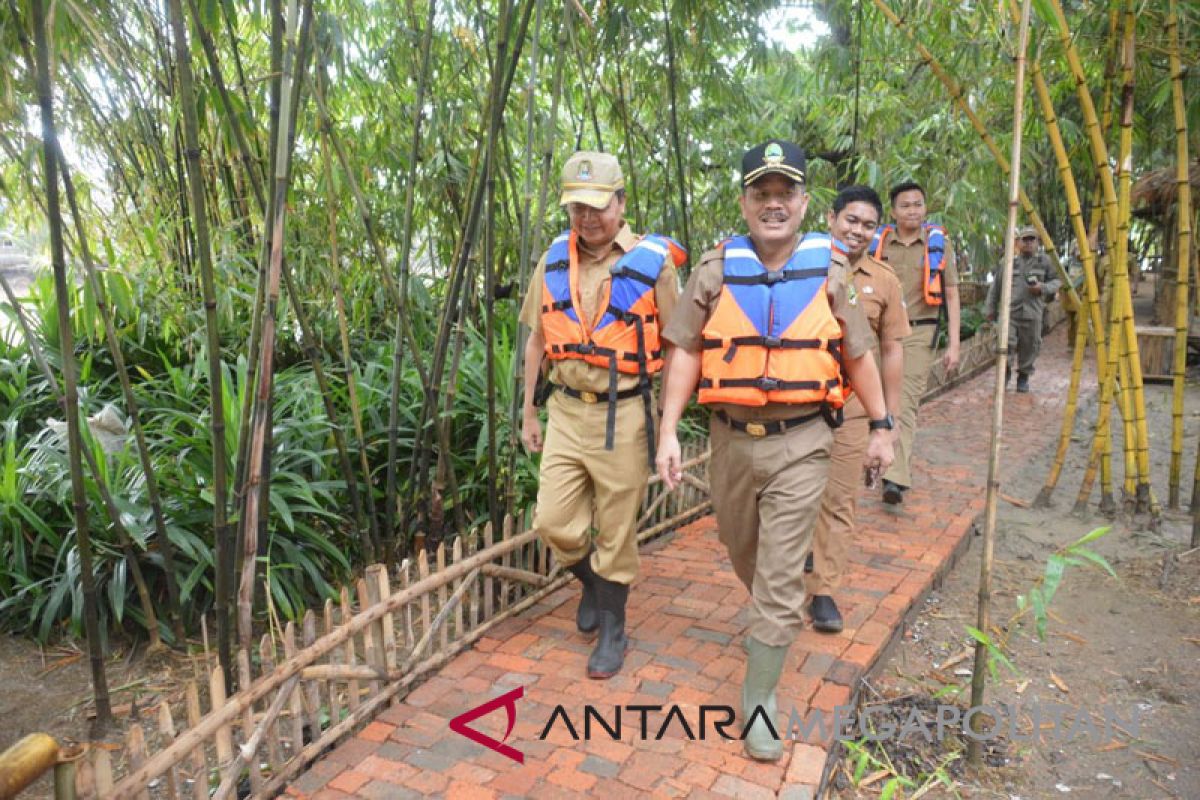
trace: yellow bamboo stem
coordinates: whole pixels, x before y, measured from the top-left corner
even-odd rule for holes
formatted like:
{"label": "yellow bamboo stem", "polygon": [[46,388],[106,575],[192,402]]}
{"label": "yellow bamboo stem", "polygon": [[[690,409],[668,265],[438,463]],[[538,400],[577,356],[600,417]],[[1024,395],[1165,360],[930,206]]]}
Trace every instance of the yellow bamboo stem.
{"label": "yellow bamboo stem", "polygon": [[1176,215],[1178,239],[1176,253],[1176,333],[1173,357],[1172,432],[1172,448],[1169,474],[1168,507],[1174,509],[1179,507],[1179,494],[1182,468],[1184,385],[1189,318],[1188,309],[1190,257],[1192,243],[1188,129],[1183,92],[1183,70],[1179,55],[1177,0],[1170,0],[1166,29],[1169,52],[1169,63],[1172,80],[1173,109],[1176,129],[1177,191]]}

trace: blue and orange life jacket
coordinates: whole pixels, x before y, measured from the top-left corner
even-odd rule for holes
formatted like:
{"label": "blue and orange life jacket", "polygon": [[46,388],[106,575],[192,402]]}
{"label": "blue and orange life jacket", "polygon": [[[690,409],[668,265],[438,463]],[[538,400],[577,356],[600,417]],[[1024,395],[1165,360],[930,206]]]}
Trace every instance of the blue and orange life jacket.
{"label": "blue and orange life jacket", "polygon": [[760,406],[769,402],[794,404],[821,403],[833,410],[841,407],[848,395],[841,354],[842,332],[827,297],[827,279],[833,246],[842,249],[826,234],[808,233],[782,270],[766,270],[746,236],[735,237],[724,244],[724,273],[721,294],[702,332],[700,402]]}
{"label": "blue and orange life jacket", "polygon": [[577,234],[569,230],[554,240],[547,254],[542,292],[542,327],[547,357],[552,360],[576,358],[596,366],[645,377],[662,369],[659,318],[653,289],[666,258],[670,256],[678,267],[687,258],[681,247],[668,237],[650,234],[644,237],[610,268],[611,279],[603,303],[604,312],[594,325],[580,309]]}
{"label": "blue and orange life jacket", "polygon": [[[925,303],[931,306],[940,306],[943,302],[943,278],[942,267],[944,259],[946,240],[946,231],[942,226],[930,223],[923,223],[926,235],[923,269],[923,289]],[[878,229],[870,247],[870,251],[876,259],[882,261],[888,235],[894,235],[895,225],[887,224]]]}

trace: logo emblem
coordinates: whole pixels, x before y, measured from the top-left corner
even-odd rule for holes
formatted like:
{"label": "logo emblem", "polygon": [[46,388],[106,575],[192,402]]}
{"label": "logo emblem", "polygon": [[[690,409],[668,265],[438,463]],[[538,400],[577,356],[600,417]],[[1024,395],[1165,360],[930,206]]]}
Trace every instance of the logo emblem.
{"label": "logo emblem", "polygon": [[[523,685],[515,689],[480,705],[450,720],[449,725],[451,730],[469,739],[519,763],[524,764],[524,753],[503,743],[512,732],[516,719],[516,701],[523,696]],[[507,719],[507,725],[503,740],[499,741],[475,729],[468,727],[469,723],[501,707],[505,708]]]}
{"label": "logo emblem", "polygon": [[784,158],[782,147],[777,142],[770,142],[764,150],[763,162],[773,167],[783,162]]}
{"label": "logo emblem", "polygon": [[592,179],[592,165],[590,161],[584,159],[580,164],[577,176],[579,180],[588,181]]}

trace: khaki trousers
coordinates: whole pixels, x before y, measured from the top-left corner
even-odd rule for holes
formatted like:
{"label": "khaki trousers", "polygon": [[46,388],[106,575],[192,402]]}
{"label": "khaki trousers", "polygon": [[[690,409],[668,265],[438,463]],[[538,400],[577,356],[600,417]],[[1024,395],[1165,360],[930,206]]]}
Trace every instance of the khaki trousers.
{"label": "khaki trousers", "polygon": [[1010,364],[1015,363],[1018,373],[1032,375],[1034,371],[1034,365],[1040,352],[1042,337],[1042,317],[1031,319],[1010,319],[1008,344]]}
{"label": "khaki trousers", "polygon": [[639,564],[636,531],[636,521],[649,474],[644,407],[639,396],[618,402],[613,451],[605,450],[607,403],[588,403],[555,391],[548,400],[548,420],[539,473],[539,485],[533,527],[563,567],[578,563],[593,545],[593,528],[595,550],[591,559],[592,569],[604,579],[628,585],[636,578]]}
{"label": "khaki trousers", "polygon": [[748,635],[770,646],[788,646],[805,626],[801,609],[805,599],[803,570],[826,481],[833,433],[821,417],[782,433],[758,438],[734,429],[714,416],[710,423],[711,460],[709,470],[710,492],[722,542],[726,547],[735,572],[751,595]]}
{"label": "khaki trousers", "polygon": [[844,409],[844,423],[834,433],[828,477],[815,529],[813,546],[814,570],[806,579],[806,587],[809,595],[830,595],[840,584],[846,568],[848,546],[854,531],[857,495],[863,479],[863,464],[869,436],[868,416],[857,396],[853,396]]}
{"label": "khaki trousers", "polygon": [[913,442],[917,425],[917,416],[921,398],[927,386],[929,372],[937,353],[930,345],[933,334],[933,325],[913,326],[913,332],[903,340],[904,369],[901,405],[898,413],[894,413],[894,418],[899,426],[900,434],[895,444],[895,459],[891,467],[883,477],[903,487],[910,487],[912,483],[910,469]]}

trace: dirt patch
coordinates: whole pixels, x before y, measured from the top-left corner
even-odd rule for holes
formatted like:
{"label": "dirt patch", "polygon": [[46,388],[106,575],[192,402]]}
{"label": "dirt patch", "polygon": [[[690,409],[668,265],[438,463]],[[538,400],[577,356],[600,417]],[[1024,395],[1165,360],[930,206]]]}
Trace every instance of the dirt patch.
{"label": "dirt patch", "polygon": [[[94,716],[88,655],[69,643],[44,647],[25,639],[5,635],[0,638],[0,688],[0,752],[30,733],[49,733],[63,746],[89,741]],[[157,716],[160,703],[168,701],[177,721],[183,719],[183,686],[195,668],[190,657],[171,651],[147,656],[143,650],[116,650],[105,664],[115,721],[92,746],[108,748],[116,775],[124,772],[126,759],[123,750],[126,732],[133,722],[142,722],[148,742],[158,742]],[[19,796],[32,799],[53,797],[53,784],[48,774]]]}
{"label": "dirt patch", "polygon": [[[1105,517],[1096,512],[1097,487],[1087,517],[1072,514],[1096,411],[1094,399],[1082,407],[1073,447],[1049,509],[1032,508],[1054,456],[1053,440],[1018,473],[1003,483],[997,517],[991,637],[1008,640],[1005,651],[1016,672],[999,663],[997,679],[989,682],[985,703],[1003,709],[999,740],[989,743],[988,766],[975,771],[961,764],[965,738],[948,734],[940,744],[915,735],[882,746],[850,744],[833,773],[831,797],[877,797],[896,772],[913,780],[898,796],[945,797],[1046,798],[1050,797],[1200,798],[1200,722],[1200,551],[1189,550],[1191,522],[1186,510],[1164,511],[1160,530],[1151,530],[1147,515]],[[862,688],[863,700],[935,720],[938,705],[968,707],[973,656],[966,626],[975,626],[982,541],[978,538],[906,627],[903,637]],[[1110,563],[1117,578],[1093,566],[1069,566],[1050,604],[1045,639],[1038,638],[1031,615],[1018,617],[1018,595],[1028,596],[1055,550],[1102,525],[1112,525],[1111,532],[1089,546]],[[1170,386],[1146,386],[1146,406],[1152,442],[1151,468],[1156,496],[1166,505],[1171,423]],[[1200,415],[1187,414],[1184,453],[1184,500],[1189,499]],[[1008,394],[1005,414],[1028,414],[1033,407],[1026,396]],[[1200,386],[1188,386],[1186,409],[1200,406]],[[1119,448],[1114,459],[1118,504],[1123,470]]]}

